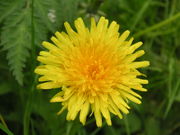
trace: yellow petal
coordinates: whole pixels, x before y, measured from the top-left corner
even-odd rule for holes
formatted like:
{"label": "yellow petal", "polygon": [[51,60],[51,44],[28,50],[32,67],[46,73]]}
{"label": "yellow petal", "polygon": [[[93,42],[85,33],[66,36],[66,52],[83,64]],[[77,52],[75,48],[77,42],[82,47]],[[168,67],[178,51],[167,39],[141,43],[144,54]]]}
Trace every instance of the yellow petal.
{"label": "yellow petal", "polygon": [[110,104],[109,109],[110,111],[116,115],[121,119],[123,118],[123,117],[118,108],[114,103],[111,98],[109,101],[109,106]]}
{"label": "yellow petal", "polygon": [[75,20],[75,26],[77,30],[80,35],[86,35],[87,33],[85,25],[82,19],[83,18],[77,18],[79,19]]}
{"label": "yellow petal", "polygon": [[117,99],[119,99],[118,96],[114,96],[112,93],[111,96],[112,100],[119,109],[126,114],[129,113],[128,109],[119,102],[121,101]]}
{"label": "yellow petal", "polygon": [[148,90],[144,88],[143,88],[141,84],[137,85],[133,85],[131,86],[133,89],[145,92]]}
{"label": "yellow petal", "polygon": [[48,81],[51,79],[49,78],[48,78],[45,76],[41,76],[38,80],[39,82]]}
{"label": "yellow petal", "polygon": [[57,38],[53,36],[52,35],[51,39],[53,42],[55,44],[60,47],[61,45],[61,44]]}
{"label": "yellow petal", "polygon": [[131,94],[139,98],[143,98],[138,94],[136,93],[128,87],[127,87],[123,85],[119,84],[118,87],[118,89],[119,87],[121,92],[122,90]]}
{"label": "yellow petal", "polygon": [[48,42],[44,41],[43,40],[42,45],[49,50],[56,50],[58,48],[56,46]]}
{"label": "yellow petal", "polygon": [[64,93],[62,90],[61,92],[58,92],[55,96],[54,95],[50,101],[51,102],[60,102],[64,101],[63,97],[61,97],[65,94]]}
{"label": "yellow petal", "polygon": [[38,74],[43,75],[47,73],[47,68],[46,70],[45,66],[39,66],[33,71]]}
{"label": "yellow petal", "polygon": [[119,45],[121,45],[126,39],[129,35],[130,33],[131,32],[127,30],[120,36],[119,41]]}
{"label": "yellow petal", "polygon": [[138,42],[134,44],[128,49],[128,54],[131,54],[144,43],[141,42]]}
{"label": "yellow petal", "polygon": [[141,104],[141,101],[137,98],[133,96],[132,95],[127,93],[123,91],[121,91],[121,94],[125,97],[134,102],[138,104]]}
{"label": "yellow petal", "polygon": [[50,82],[47,82],[37,85],[37,88],[40,89],[47,89],[60,88],[62,85],[59,83]]}
{"label": "yellow petal", "polygon": [[43,63],[44,64],[57,65],[58,67],[58,63],[60,65],[62,63],[54,58],[54,59],[47,58],[42,56],[38,56],[37,59],[39,61]]}
{"label": "yellow petal", "polygon": [[87,115],[88,115],[89,110],[89,106],[90,106],[89,102],[86,101],[83,105],[81,109],[80,115],[79,119],[80,117],[80,121],[84,126],[85,124]]}
{"label": "yellow petal", "polygon": [[59,112],[56,114],[60,115],[67,107],[67,104],[63,105],[63,106]]}
{"label": "yellow petal", "polygon": [[68,34],[71,36],[76,36],[77,34],[71,27],[69,23],[67,22],[65,22],[64,25]]}
{"label": "yellow petal", "polygon": [[120,26],[114,21],[110,24],[110,25],[107,31],[107,33],[109,36],[110,37],[115,36],[113,35],[118,34],[118,31]]}
{"label": "yellow petal", "polygon": [[102,126],[102,117],[100,111],[100,105],[98,97],[96,99],[95,97],[94,110],[94,114],[96,121],[97,126],[100,127]]}
{"label": "yellow petal", "polygon": [[144,53],[144,50],[139,50],[141,51],[138,51],[135,53],[126,57],[124,61],[126,62],[124,63],[128,63],[132,62],[139,57],[142,57],[140,56],[144,55],[145,51]]}
{"label": "yellow petal", "polygon": [[90,31],[93,35],[94,33],[93,32],[95,31],[96,27],[96,23],[94,18],[91,18],[91,26]]}
{"label": "yellow petal", "polygon": [[137,68],[146,67],[150,65],[149,61],[144,61],[140,62],[134,62],[129,65],[131,68]]}
{"label": "yellow petal", "polygon": [[107,104],[102,101],[100,101],[101,104],[100,109],[103,116],[105,118],[108,125],[112,125],[110,114],[108,108],[109,107],[105,105]]}

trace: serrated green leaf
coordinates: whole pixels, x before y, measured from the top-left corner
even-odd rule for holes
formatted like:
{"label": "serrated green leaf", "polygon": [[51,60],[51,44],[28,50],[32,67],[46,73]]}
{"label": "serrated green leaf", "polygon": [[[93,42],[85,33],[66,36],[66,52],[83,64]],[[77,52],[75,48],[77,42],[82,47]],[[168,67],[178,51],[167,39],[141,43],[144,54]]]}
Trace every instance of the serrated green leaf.
{"label": "serrated green leaf", "polygon": [[51,22],[48,16],[49,11],[51,6],[49,5],[51,5],[53,1],[47,0],[35,0],[34,3],[34,5],[35,15],[39,17],[39,19],[40,17],[43,23],[41,24],[45,24],[48,29],[52,32],[56,31],[55,30],[54,24]]}
{"label": "serrated green leaf", "polygon": [[9,16],[10,17],[6,19],[2,32],[1,38],[2,40],[1,44],[3,45],[3,49],[6,50],[7,50],[7,55],[8,63],[13,74],[20,85],[24,84],[23,83],[23,68],[25,67],[25,63],[27,58],[29,55],[29,50],[31,46],[31,33],[30,24],[31,20],[30,13],[30,9],[22,9]]}
{"label": "serrated green leaf", "polygon": [[68,0],[64,1],[56,0],[50,1],[52,0],[36,0],[34,6],[35,13],[33,23],[34,21],[35,37],[35,43],[36,45],[40,45],[42,41],[46,40],[48,31],[49,29],[52,33],[53,32],[57,29],[55,29],[63,24],[63,22],[67,21],[72,22],[75,17],[76,19],[76,14],[75,16],[77,9],[79,0]]}
{"label": "serrated green leaf", "polygon": [[13,12],[18,9],[21,5],[22,1],[20,0],[1,0],[0,3],[0,23]]}
{"label": "serrated green leaf", "polygon": [[34,21],[33,19],[34,27],[34,32],[35,30],[34,34],[35,40],[34,38],[35,42],[35,45],[40,46],[42,42],[42,41],[47,40],[47,36],[48,30],[46,26],[42,21],[41,18],[40,18],[36,16],[34,16]]}

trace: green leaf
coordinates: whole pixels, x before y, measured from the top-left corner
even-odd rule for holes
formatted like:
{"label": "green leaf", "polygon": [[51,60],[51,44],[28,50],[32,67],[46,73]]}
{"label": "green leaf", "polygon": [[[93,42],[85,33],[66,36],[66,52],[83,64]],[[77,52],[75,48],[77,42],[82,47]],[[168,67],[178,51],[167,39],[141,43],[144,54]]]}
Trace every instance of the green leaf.
{"label": "green leaf", "polygon": [[25,67],[25,63],[27,58],[29,55],[29,50],[31,47],[31,33],[30,24],[31,20],[30,13],[30,9],[28,8],[24,9],[22,9],[10,15],[6,20],[3,27],[2,32],[1,38],[2,40],[1,44],[3,45],[3,49],[6,50],[7,50],[7,55],[8,63],[10,67],[10,69],[13,73],[13,74],[20,85],[24,84],[23,83],[23,68]]}
{"label": "green leaf", "polygon": [[0,129],[1,129],[6,133],[8,134],[6,135],[13,135],[13,134],[10,130],[0,123]]}
{"label": "green leaf", "polygon": [[40,18],[36,16],[35,15],[33,19],[34,27],[34,32],[35,30],[34,34],[35,40],[34,38],[35,42],[35,45],[40,46],[42,42],[42,41],[47,40],[47,36],[48,30],[46,26],[42,21],[41,18]]}
{"label": "green leaf", "polygon": [[76,17],[77,9],[79,0],[67,0],[63,1],[57,0],[50,1],[52,0],[38,0],[34,1],[34,8],[35,14],[33,19],[35,32],[35,43],[36,45],[40,45],[42,41],[47,40],[47,36],[48,30],[52,32],[54,32],[54,31],[58,29],[56,28],[62,26],[63,22],[67,21],[72,22]]}
{"label": "green leaf", "polygon": [[5,17],[9,17],[8,16],[19,8],[22,2],[23,1],[17,0],[0,0],[0,23],[5,19],[7,18]]}
{"label": "green leaf", "polygon": [[54,1],[46,0],[35,0],[34,3],[35,16],[39,17],[42,21],[41,21],[42,23],[40,24],[45,24],[46,27],[52,32],[56,31],[55,30],[54,24],[53,23],[48,16],[49,11],[50,13],[50,8],[53,2]]}

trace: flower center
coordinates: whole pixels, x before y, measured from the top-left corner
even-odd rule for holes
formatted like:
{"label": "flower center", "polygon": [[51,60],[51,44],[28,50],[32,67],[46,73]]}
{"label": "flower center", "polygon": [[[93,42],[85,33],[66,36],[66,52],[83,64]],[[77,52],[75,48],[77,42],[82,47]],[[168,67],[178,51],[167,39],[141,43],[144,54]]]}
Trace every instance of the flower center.
{"label": "flower center", "polygon": [[102,74],[104,70],[104,68],[100,61],[94,60],[96,61],[91,62],[90,64],[86,66],[86,74],[88,78],[89,79],[93,80],[97,80],[102,78]]}

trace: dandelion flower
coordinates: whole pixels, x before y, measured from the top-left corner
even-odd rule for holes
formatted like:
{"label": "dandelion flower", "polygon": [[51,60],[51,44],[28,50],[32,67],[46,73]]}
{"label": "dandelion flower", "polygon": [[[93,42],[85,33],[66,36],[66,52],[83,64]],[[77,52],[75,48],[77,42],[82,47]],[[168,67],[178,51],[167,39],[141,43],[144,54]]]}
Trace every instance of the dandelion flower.
{"label": "dandelion flower", "polygon": [[84,125],[88,116],[93,114],[95,118],[98,127],[102,127],[102,118],[103,116],[108,125],[112,125],[110,113],[116,115],[121,119],[123,114],[127,114],[130,108],[127,101],[131,101],[140,104],[141,102],[141,96],[134,91],[148,91],[141,85],[149,83],[147,80],[138,78],[138,76],[144,75],[136,69],[150,65],[148,61],[143,61],[135,62],[136,59],[144,54],[144,50],[139,50],[135,52],[135,50],[141,46],[143,42],[139,42],[132,44],[134,38],[127,39],[130,33],[128,30],[121,34],[118,31],[120,26],[114,21],[109,24],[108,20],[103,17],[102,16],[96,25],[95,18],[91,18],[91,25],[88,29],[81,18],[79,18],[74,22],[76,30],[73,30],[67,21],[64,23],[67,33],[63,32],[56,32],[54,36],[51,39],[53,43],[50,43],[45,41],[41,44],[49,51],[41,51],[39,56],[37,58],[42,64],[35,69],[35,73],[41,75],[39,79],[40,83],[37,87],[41,89],[48,89],[59,88],[59,93],[52,97],[51,102],[62,102],[62,107],[58,114],[62,113],[67,108],[67,120],[74,120],[79,113],[80,122]]}

